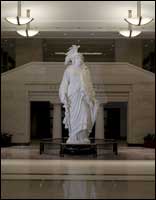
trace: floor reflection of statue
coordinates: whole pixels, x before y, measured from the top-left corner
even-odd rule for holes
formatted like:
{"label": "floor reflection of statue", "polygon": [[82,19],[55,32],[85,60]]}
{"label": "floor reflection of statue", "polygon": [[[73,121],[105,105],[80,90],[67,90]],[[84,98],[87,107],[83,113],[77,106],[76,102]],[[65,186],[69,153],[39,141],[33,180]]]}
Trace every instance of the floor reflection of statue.
{"label": "floor reflection of statue", "polygon": [[90,141],[88,137],[92,129],[95,122],[98,108],[99,105],[95,97],[95,93],[93,87],[90,75],[90,72],[88,68],[84,63],[82,54],[78,53],[79,46],[73,45],[69,50],[66,55],[65,64],[68,65],[64,73],[63,78],[60,85],[59,92],[59,97],[65,108],[65,117],[63,121],[65,128],[68,128],[69,133],[69,137],[67,143],[77,144],[90,143]]}
{"label": "floor reflection of statue", "polygon": [[95,181],[79,180],[64,180],[63,183],[64,198],[67,199],[96,199],[96,186]]}

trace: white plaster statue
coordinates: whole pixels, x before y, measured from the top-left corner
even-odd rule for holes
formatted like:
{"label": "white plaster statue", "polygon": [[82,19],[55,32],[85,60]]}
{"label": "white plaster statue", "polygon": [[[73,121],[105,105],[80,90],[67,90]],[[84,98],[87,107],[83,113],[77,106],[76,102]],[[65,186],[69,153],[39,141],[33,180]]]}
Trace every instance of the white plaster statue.
{"label": "white plaster statue", "polygon": [[63,121],[65,128],[68,128],[69,133],[69,137],[66,143],[79,144],[86,144],[90,143],[89,136],[91,132],[96,119],[97,112],[99,104],[95,97],[95,94],[92,83],[89,69],[84,63],[82,54],[78,53],[78,48],[81,46],[72,45],[66,55],[65,61],[65,65],[68,65],[64,73],[63,78],[60,85],[59,92],[59,96],[61,101],[65,109],[65,117]]}

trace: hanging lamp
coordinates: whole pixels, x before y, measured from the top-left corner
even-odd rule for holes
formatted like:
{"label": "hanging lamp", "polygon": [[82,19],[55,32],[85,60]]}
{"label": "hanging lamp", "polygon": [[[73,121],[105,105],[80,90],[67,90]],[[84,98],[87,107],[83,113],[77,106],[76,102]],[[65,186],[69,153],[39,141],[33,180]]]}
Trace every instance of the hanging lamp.
{"label": "hanging lamp", "polygon": [[141,14],[141,1],[137,1],[137,17],[133,18],[128,18],[130,17],[123,19],[130,24],[138,26],[144,25],[149,23],[153,21],[153,19],[149,17],[142,17]]}
{"label": "hanging lamp", "polygon": [[[138,35],[142,32],[138,30],[134,30],[133,31],[132,26],[131,24],[128,24],[128,29],[126,30],[122,30],[118,32],[122,35],[122,36],[130,38],[138,36]],[[128,10],[128,18],[131,18],[132,16],[132,10]]]}
{"label": "hanging lamp", "polygon": [[[30,23],[28,23],[27,25],[26,23],[26,28],[25,29],[21,29],[17,30],[17,33],[22,36],[27,37],[31,37],[37,35],[39,32],[39,30],[30,28]],[[31,18],[30,17],[30,11],[28,8],[27,13],[27,17]]]}
{"label": "hanging lamp", "polygon": [[8,22],[12,24],[19,25],[23,25],[28,23],[32,21],[34,19],[30,17],[25,17],[21,16],[21,1],[17,1],[17,16],[15,17],[7,17],[5,18],[7,22]]}

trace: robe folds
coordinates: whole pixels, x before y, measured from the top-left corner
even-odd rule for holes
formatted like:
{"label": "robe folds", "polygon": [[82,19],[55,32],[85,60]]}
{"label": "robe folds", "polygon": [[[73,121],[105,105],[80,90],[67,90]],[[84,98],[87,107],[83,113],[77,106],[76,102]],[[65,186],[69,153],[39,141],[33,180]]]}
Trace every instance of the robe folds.
{"label": "robe folds", "polygon": [[84,64],[79,67],[73,66],[71,65],[67,67],[64,73],[63,78],[60,85],[59,92],[59,96],[64,108],[65,108],[65,116],[63,122],[65,124],[65,128],[68,128],[69,132],[69,136],[71,135],[75,135],[81,131],[83,130],[87,130],[88,134],[92,131],[93,126],[95,122],[98,109],[99,105],[98,101],[95,98],[95,94],[92,83],[90,73],[88,67]]}

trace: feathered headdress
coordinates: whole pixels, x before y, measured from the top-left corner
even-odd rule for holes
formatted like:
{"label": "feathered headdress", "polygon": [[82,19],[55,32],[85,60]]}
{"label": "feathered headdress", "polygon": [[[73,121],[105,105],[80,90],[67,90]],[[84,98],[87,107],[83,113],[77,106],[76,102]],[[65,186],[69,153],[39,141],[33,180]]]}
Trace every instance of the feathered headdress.
{"label": "feathered headdress", "polygon": [[72,45],[69,49],[69,50],[66,54],[65,62],[66,66],[69,62],[71,60],[75,57],[74,56],[78,55],[78,49],[81,47],[78,45]]}

